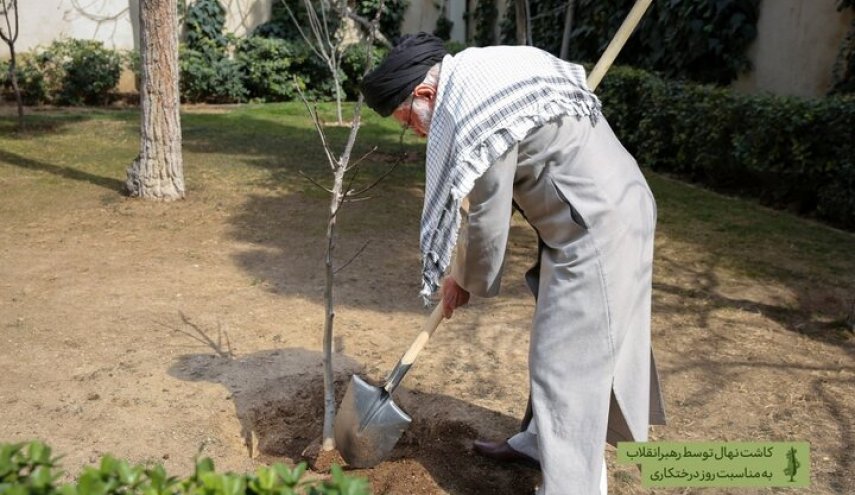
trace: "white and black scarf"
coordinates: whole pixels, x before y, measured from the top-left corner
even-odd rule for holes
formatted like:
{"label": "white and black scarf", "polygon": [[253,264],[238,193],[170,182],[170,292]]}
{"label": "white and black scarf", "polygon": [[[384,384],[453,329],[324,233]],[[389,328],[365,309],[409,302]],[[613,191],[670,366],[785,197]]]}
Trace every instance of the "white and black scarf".
{"label": "white and black scarf", "polygon": [[522,46],[496,46],[470,49],[443,58],[435,105],[427,142],[425,199],[421,222],[420,244],[423,266],[423,280],[421,295],[427,300],[438,288],[440,280],[450,263],[461,220],[460,204],[486,169],[532,130],[562,116],[589,117],[593,126],[600,114],[601,102],[587,87],[583,67],[559,59],[537,48]]}

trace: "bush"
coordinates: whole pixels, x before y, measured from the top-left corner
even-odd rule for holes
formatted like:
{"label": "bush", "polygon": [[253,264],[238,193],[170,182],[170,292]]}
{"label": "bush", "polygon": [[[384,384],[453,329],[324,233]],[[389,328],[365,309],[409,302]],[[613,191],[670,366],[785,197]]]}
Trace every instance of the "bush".
{"label": "bush", "polygon": [[[368,64],[368,52],[364,44],[353,44],[346,48],[341,61],[341,68],[347,78],[343,83],[343,88],[347,99],[354,99],[358,98],[359,92],[359,87]],[[373,67],[378,66],[389,51],[385,48],[374,46],[371,51],[371,55],[373,59]]]}
{"label": "bush", "polygon": [[[759,0],[717,0],[689,1],[671,0],[653,3],[619,55],[617,61],[649,70],[658,71],[672,78],[683,78],[705,83],[727,84],[749,68],[747,49],[757,35],[756,26],[759,15]],[[574,15],[574,27],[570,34],[569,54],[573,60],[592,62],[599,58],[634,4],[635,0],[577,0]],[[536,0],[531,3],[532,38],[535,45],[557,55],[561,45],[567,1],[563,0]],[[510,4],[501,23],[502,42],[515,44],[515,8]]]}
{"label": "bush", "polygon": [[239,63],[224,54],[220,54],[210,50],[199,51],[182,45],[179,51],[180,91],[182,101],[197,103],[234,103],[246,101],[247,91],[243,84],[243,79]]}
{"label": "bush", "polygon": [[250,98],[266,101],[286,101],[294,99],[297,93],[291,67],[297,51],[293,44],[281,39],[252,36],[239,41],[236,48],[235,57],[243,79],[243,84],[247,90]]}
{"label": "bush", "polygon": [[[252,33],[253,36],[258,36],[284,39],[290,41],[300,42],[304,41],[289,12],[289,7],[306,35],[312,36],[309,27],[309,18],[302,0],[278,0],[273,2],[270,20],[256,27]],[[339,28],[341,21],[336,10],[327,8],[323,15],[319,3],[313,3],[319,20],[326,17],[330,32],[334,32]]]}
{"label": "bush", "polygon": [[129,465],[126,461],[104,455],[98,467],[85,467],[80,475],[75,477],[76,481],[66,484],[56,484],[61,474],[49,447],[39,441],[26,444],[0,444],[0,493],[43,495],[91,495],[112,494],[167,495],[196,494],[219,495],[368,495],[367,482],[363,479],[346,476],[338,466],[333,466],[331,479],[306,481],[302,479],[306,469],[305,462],[291,469],[281,464],[275,464],[268,468],[260,468],[252,474],[217,473],[211,460],[206,458],[198,460],[193,474],[185,478],[169,477],[162,466],[149,467]]}
{"label": "bush", "polygon": [[[88,40],[69,39],[55,41],[43,51],[35,55],[32,60],[34,67],[30,70],[37,69],[40,73],[44,83],[46,97],[49,102],[61,105],[101,105],[109,103],[114,95],[114,90],[119,81],[123,59],[117,52],[104,48],[103,42]],[[32,87],[40,85],[39,78],[31,73]]]}
{"label": "bush", "polygon": [[624,144],[642,164],[658,171],[677,174],[709,185],[716,189],[757,197],[765,204],[792,209],[801,213],[810,213],[845,228],[855,228],[855,144],[850,133],[855,127],[855,97],[832,97],[821,99],[804,99],[766,95],[745,95],[721,88],[664,80],[642,70],[616,67],[606,76],[600,89],[605,114]]}

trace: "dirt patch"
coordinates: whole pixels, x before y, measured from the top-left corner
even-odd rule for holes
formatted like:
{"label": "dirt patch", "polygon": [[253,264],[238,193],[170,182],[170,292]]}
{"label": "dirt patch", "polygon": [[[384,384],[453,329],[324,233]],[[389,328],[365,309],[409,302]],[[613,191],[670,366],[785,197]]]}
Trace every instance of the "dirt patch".
{"label": "dirt patch", "polygon": [[[321,332],[323,324],[322,237],[327,199],[268,186],[272,172],[256,166],[254,158],[233,157],[220,176],[204,165],[223,156],[209,152],[214,140],[187,149],[189,199],[169,205],[124,200],[116,191],[123,166],[108,174],[90,168],[71,174],[87,159],[62,154],[69,140],[81,139],[71,126],[36,143],[5,141],[0,161],[0,415],[0,440],[46,439],[63,456],[63,468],[73,474],[108,452],[141,464],[162,463],[173,475],[190,473],[196,453],[213,458],[219,469],[245,472],[273,462],[294,463],[321,432]],[[723,262],[713,241],[701,243],[680,234],[669,221],[672,207],[663,202],[656,252],[653,335],[670,424],[652,429],[652,440],[808,440],[812,447],[812,495],[853,493],[855,381],[851,332],[841,329],[855,283],[833,284],[796,266],[791,274],[755,279]],[[501,298],[476,301],[441,326],[394,397],[414,419],[389,459],[372,469],[350,471],[368,478],[377,494],[526,494],[538,484],[540,474],[525,467],[500,465],[475,455],[470,446],[474,438],[504,439],[517,429],[526,405],[528,338],[533,303],[521,278],[537,251],[534,234],[517,219],[512,228]],[[338,246],[342,261],[372,240],[361,256],[339,274],[336,327],[336,381],[340,398],[352,372],[380,382],[413,339],[427,313],[418,300],[418,248],[419,186],[392,184],[376,189],[379,199],[347,205]],[[636,468],[616,464],[608,450],[610,494],[643,494]],[[85,123],[86,135],[122,135],[125,124],[96,120]],[[208,136],[202,121],[187,135]],[[278,156],[263,155],[258,162],[278,164]],[[127,147],[135,154],[135,134],[126,135]],[[769,490],[739,490],[738,494],[773,493]],[[27,150],[46,149],[44,156]]]}

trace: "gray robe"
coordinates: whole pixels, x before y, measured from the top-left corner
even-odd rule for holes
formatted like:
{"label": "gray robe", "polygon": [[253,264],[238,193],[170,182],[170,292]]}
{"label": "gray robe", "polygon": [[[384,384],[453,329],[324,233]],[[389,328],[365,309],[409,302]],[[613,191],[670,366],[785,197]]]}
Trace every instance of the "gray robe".
{"label": "gray robe", "polygon": [[464,217],[451,274],[464,289],[477,296],[488,297],[498,294],[513,202],[539,235],[539,261],[526,277],[536,300],[529,359],[531,398],[534,420],[525,434],[535,445],[544,475],[543,494],[597,494],[605,441],[646,441],[649,424],[664,424],[665,416],[650,339],[653,242],[656,214],[655,201],[633,157],[623,148],[603,116],[594,127],[588,118],[565,117],[534,130],[488,169],[469,194],[469,211]]}

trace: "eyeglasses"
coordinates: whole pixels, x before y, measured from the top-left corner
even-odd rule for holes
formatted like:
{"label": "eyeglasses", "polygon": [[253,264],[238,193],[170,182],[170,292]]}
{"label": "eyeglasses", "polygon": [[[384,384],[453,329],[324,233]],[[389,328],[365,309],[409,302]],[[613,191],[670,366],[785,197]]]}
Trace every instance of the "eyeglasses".
{"label": "eyeglasses", "polygon": [[412,127],[413,104],[415,95],[411,94],[409,97],[408,111],[408,115],[406,121],[402,123],[402,132]]}

